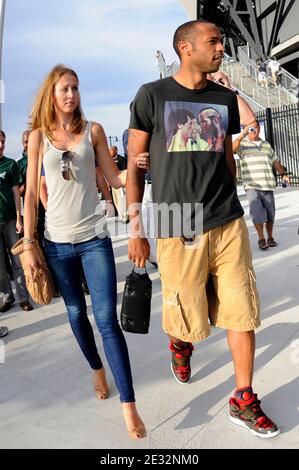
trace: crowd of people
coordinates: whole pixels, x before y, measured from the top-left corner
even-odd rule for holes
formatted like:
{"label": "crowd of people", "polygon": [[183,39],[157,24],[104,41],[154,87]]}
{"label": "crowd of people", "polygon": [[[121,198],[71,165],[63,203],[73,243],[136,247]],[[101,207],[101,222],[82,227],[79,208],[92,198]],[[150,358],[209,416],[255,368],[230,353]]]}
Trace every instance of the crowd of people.
{"label": "crowd of people", "polygon": [[[161,275],[163,304],[162,325],[170,340],[171,369],[176,381],[185,385],[191,380],[191,358],[195,343],[208,337],[212,326],[226,329],[235,370],[236,387],[229,402],[230,419],[234,423],[250,430],[254,435],[264,438],[278,436],[279,428],[263,411],[252,384],[253,378],[255,346],[255,329],[261,324],[259,301],[248,233],[235,184],[236,167],[233,152],[239,153],[243,181],[250,205],[250,214],[258,234],[258,246],[263,250],[278,245],[273,236],[274,207],[272,166],[287,180],[284,169],[270,145],[259,137],[259,124],[249,105],[232,89],[226,76],[218,72],[224,52],[222,36],[218,28],[206,20],[186,22],[175,31],[173,44],[181,65],[174,76],[143,85],[132,103],[129,129],[124,136],[126,158],[119,155],[117,146],[108,147],[103,127],[98,123],[85,120],[80,104],[79,79],[75,71],[62,65],[53,68],[40,88],[30,115],[30,130],[23,133],[24,150],[19,163],[4,157],[5,133],[0,131],[0,215],[1,311],[7,311],[14,302],[10,281],[5,266],[5,253],[9,254],[20,305],[25,310],[32,309],[18,258],[12,256],[10,249],[24,229],[25,264],[32,279],[42,262],[33,250],[38,180],[42,181],[40,198],[46,214],[41,236],[45,256],[65,305],[73,334],[92,372],[94,392],[100,401],[109,398],[109,388],[105,369],[97,348],[95,336],[88,316],[82,280],[83,275],[89,291],[96,325],[101,335],[107,360],[119,393],[124,418],[130,437],[137,439],[146,437],[146,428],[137,410],[127,344],[117,319],[116,271],[111,239],[103,221],[104,215],[97,210],[99,187],[108,204],[114,202],[121,222],[131,222],[131,236],[128,243],[128,257],[139,267],[144,267],[148,259],[158,267]],[[162,237],[161,225],[155,213],[157,205],[179,203],[183,214],[185,204],[190,205],[203,202],[203,233],[190,233],[182,224],[179,235],[171,231]],[[143,228],[144,214],[158,222],[154,232]],[[38,157],[41,147],[44,153],[42,175],[38,174]],[[20,194],[24,199],[24,221],[21,214]],[[189,222],[194,225],[194,211],[189,211]],[[6,327],[1,326],[0,335],[8,334]],[[259,161],[258,173],[250,166]],[[136,205],[143,203],[143,210],[136,211]],[[231,137],[240,134],[233,143]],[[264,224],[267,232],[267,241],[264,235]]]}

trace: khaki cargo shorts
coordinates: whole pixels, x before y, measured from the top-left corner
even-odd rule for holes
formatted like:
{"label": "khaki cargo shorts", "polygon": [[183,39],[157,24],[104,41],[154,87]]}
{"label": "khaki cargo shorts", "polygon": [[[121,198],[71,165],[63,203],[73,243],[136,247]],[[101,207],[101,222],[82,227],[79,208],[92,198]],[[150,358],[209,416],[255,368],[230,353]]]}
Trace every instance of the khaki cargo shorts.
{"label": "khaki cargo shorts", "polygon": [[170,335],[188,342],[201,341],[210,335],[210,325],[236,331],[250,331],[260,326],[259,309],[259,299],[257,291],[247,227],[244,218],[241,217],[225,225],[212,229],[200,236],[196,237],[192,244],[188,244],[181,238],[176,238],[157,239],[157,256],[162,283],[163,303],[163,316],[162,325],[164,330]]}

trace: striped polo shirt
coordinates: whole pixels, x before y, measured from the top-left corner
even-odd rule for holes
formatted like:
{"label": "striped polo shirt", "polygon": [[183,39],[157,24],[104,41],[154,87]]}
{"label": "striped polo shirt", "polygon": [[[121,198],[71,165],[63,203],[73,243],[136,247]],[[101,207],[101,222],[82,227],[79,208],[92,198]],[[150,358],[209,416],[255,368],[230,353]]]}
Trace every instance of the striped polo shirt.
{"label": "striped polo shirt", "polygon": [[251,141],[249,138],[245,138],[241,143],[237,152],[240,158],[240,166],[243,185],[245,189],[273,190],[276,186],[276,181],[272,170],[274,162],[278,160],[277,156],[270,144],[264,140]]}

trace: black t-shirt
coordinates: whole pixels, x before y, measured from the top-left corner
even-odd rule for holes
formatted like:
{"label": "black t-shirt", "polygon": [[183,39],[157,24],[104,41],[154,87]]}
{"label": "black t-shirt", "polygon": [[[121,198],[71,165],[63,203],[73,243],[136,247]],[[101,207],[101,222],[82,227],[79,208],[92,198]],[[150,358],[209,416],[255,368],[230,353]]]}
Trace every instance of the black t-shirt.
{"label": "black t-shirt", "polygon": [[178,203],[182,213],[182,220],[192,226],[191,231],[183,227],[182,221],[166,235],[160,222],[165,216],[163,209],[158,216],[156,205],[155,221],[156,235],[160,238],[193,234],[199,231],[194,228],[197,224],[195,219],[198,208],[195,207],[195,203],[203,203],[203,230],[205,231],[229,222],[242,216],[244,212],[238,199],[235,185],[226,160],[224,145],[224,136],[240,133],[240,121],[237,100],[235,93],[211,81],[207,85],[204,89],[196,90],[186,88],[172,78],[168,77],[143,85],[139,90],[134,100],[131,113],[130,128],[144,131],[151,135],[150,150],[153,202],[161,205]]}

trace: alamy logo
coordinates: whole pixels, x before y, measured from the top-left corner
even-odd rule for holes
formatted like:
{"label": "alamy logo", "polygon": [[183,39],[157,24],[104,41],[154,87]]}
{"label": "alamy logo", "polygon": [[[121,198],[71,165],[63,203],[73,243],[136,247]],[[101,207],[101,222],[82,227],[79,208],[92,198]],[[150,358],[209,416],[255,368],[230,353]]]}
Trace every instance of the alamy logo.
{"label": "alamy logo", "polygon": [[5,344],[3,340],[0,340],[0,364],[4,364],[5,362]]}

